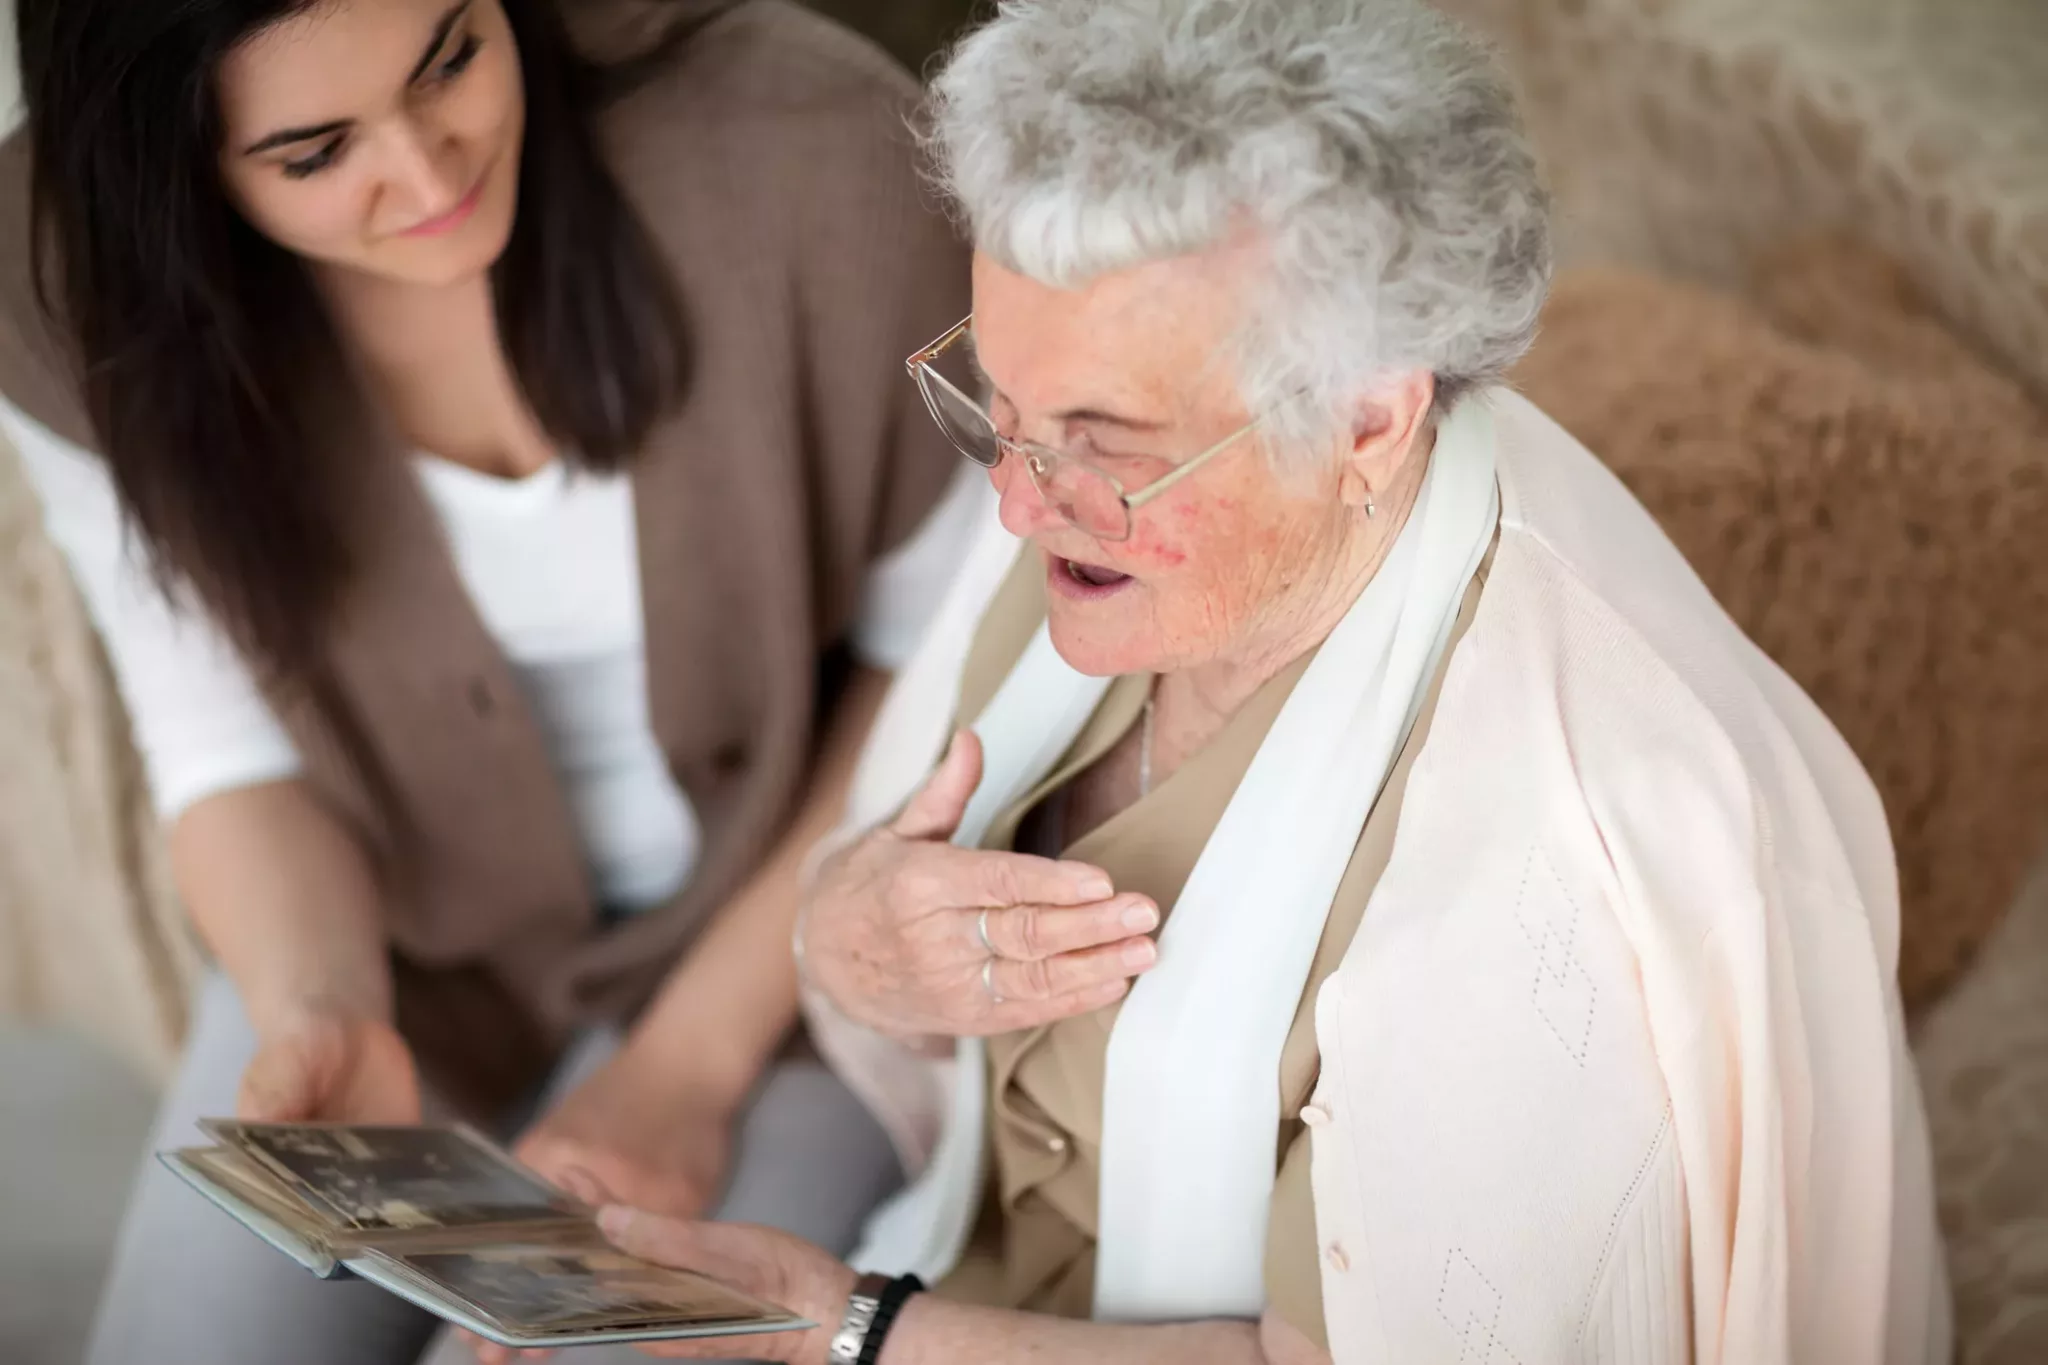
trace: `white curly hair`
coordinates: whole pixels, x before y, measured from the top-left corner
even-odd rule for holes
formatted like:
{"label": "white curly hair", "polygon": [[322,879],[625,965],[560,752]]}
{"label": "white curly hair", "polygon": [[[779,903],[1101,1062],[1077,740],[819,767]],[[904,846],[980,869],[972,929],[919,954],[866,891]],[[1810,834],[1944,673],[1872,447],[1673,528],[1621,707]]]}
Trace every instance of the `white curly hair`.
{"label": "white curly hair", "polygon": [[1549,203],[1504,80],[1486,49],[1421,0],[1003,0],[995,17],[957,44],[934,79],[924,134],[940,184],[965,216],[978,246],[1009,268],[1054,287],[1071,288],[1104,273],[1225,245],[1249,228],[1262,237],[1268,269],[1233,342],[1235,372],[1246,403],[1273,423],[1276,450],[1326,450],[1379,379],[1420,369],[1435,375],[1438,415],[1476,388],[1498,380],[1529,346],[1551,274]]}

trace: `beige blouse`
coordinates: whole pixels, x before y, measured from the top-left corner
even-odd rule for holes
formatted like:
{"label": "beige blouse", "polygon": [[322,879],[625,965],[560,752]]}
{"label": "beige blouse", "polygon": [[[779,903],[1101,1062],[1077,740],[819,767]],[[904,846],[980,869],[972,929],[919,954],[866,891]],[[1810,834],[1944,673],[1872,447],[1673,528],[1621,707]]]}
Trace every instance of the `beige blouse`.
{"label": "beige blouse", "polygon": [[[967,1257],[941,1291],[964,1300],[1078,1318],[1091,1316],[1106,1051],[1119,1005],[1089,1015],[989,1040],[991,1174],[986,1205]],[[1276,1178],[1265,1260],[1269,1306],[1315,1342],[1326,1346],[1307,1130],[1298,1117],[1319,1076],[1313,1012],[1317,989],[1342,960],[1389,856],[1407,777],[1428,730],[1442,680],[1442,666],[1372,811],[1337,893],[1284,1049],[1278,1079],[1283,1120],[1276,1138]],[[1059,851],[1061,855],[1108,871],[1119,891],[1147,894],[1167,916],[1271,726],[1314,656],[1313,650],[1260,688],[1211,742],[1138,801]],[[1042,559],[1027,553],[998,593],[973,644],[962,684],[960,716],[979,716],[1045,617]],[[1153,680],[1150,674],[1117,678],[1076,740],[1044,781],[994,821],[983,847],[1010,850],[1027,816],[1112,749],[1139,719]],[[1483,564],[1461,608],[1452,643],[1468,628],[1486,573]]]}

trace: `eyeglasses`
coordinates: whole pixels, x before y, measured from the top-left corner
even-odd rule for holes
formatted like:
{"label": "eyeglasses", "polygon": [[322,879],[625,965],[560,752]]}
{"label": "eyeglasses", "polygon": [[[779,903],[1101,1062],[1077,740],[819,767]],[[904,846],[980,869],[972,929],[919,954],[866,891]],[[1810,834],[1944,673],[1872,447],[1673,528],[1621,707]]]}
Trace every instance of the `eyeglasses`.
{"label": "eyeglasses", "polygon": [[966,344],[973,319],[971,314],[927,347],[908,358],[906,365],[936,423],[960,452],[975,463],[993,470],[1008,453],[1020,456],[1038,494],[1069,524],[1101,541],[1126,541],[1133,531],[1133,513],[1260,426],[1262,419],[1256,419],[1145,487],[1129,492],[1117,478],[1071,453],[1001,435],[985,405],[969,395],[982,387]]}

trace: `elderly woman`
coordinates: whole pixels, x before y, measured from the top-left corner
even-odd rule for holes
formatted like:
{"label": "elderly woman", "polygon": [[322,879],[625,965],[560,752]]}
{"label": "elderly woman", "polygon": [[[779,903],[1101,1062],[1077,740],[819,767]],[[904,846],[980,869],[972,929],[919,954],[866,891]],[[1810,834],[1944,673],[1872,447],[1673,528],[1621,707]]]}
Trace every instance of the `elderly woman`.
{"label": "elderly woman", "polygon": [[882,714],[854,789],[848,835],[818,867],[797,943],[822,1041],[918,1172],[855,1257],[870,1277],[780,1234],[606,1214],[623,1246],[738,1280],[822,1324],[771,1344],[789,1362],[1700,1362],[1918,1365],[1947,1358],[1947,1317],[1923,1127],[1893,983],[1898,911],[1884,817],[1864,772],[1815,707],[1736,630],[1647,515],[1583,447],[1498,382],[1530,339],[1549,276],[1546,205],[1501,82],[1472,42],[1414,0],[1014,0],[958,50],[937,85],[933,146],[977,242],[973,318],[911,361],[936,420],[993,478],[1007,535],[990,531]]}

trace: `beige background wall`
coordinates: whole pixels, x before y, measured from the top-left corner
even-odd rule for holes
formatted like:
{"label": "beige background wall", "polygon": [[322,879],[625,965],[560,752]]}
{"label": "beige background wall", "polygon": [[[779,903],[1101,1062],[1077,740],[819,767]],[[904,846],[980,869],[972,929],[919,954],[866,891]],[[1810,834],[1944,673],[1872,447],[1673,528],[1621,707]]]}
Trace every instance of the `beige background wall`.
{"label": "beige background wall", "polygon": [[15,31],[12,0],[0,0],[0,135],[13,126],[18,92],[18,77],[15,58]]}

